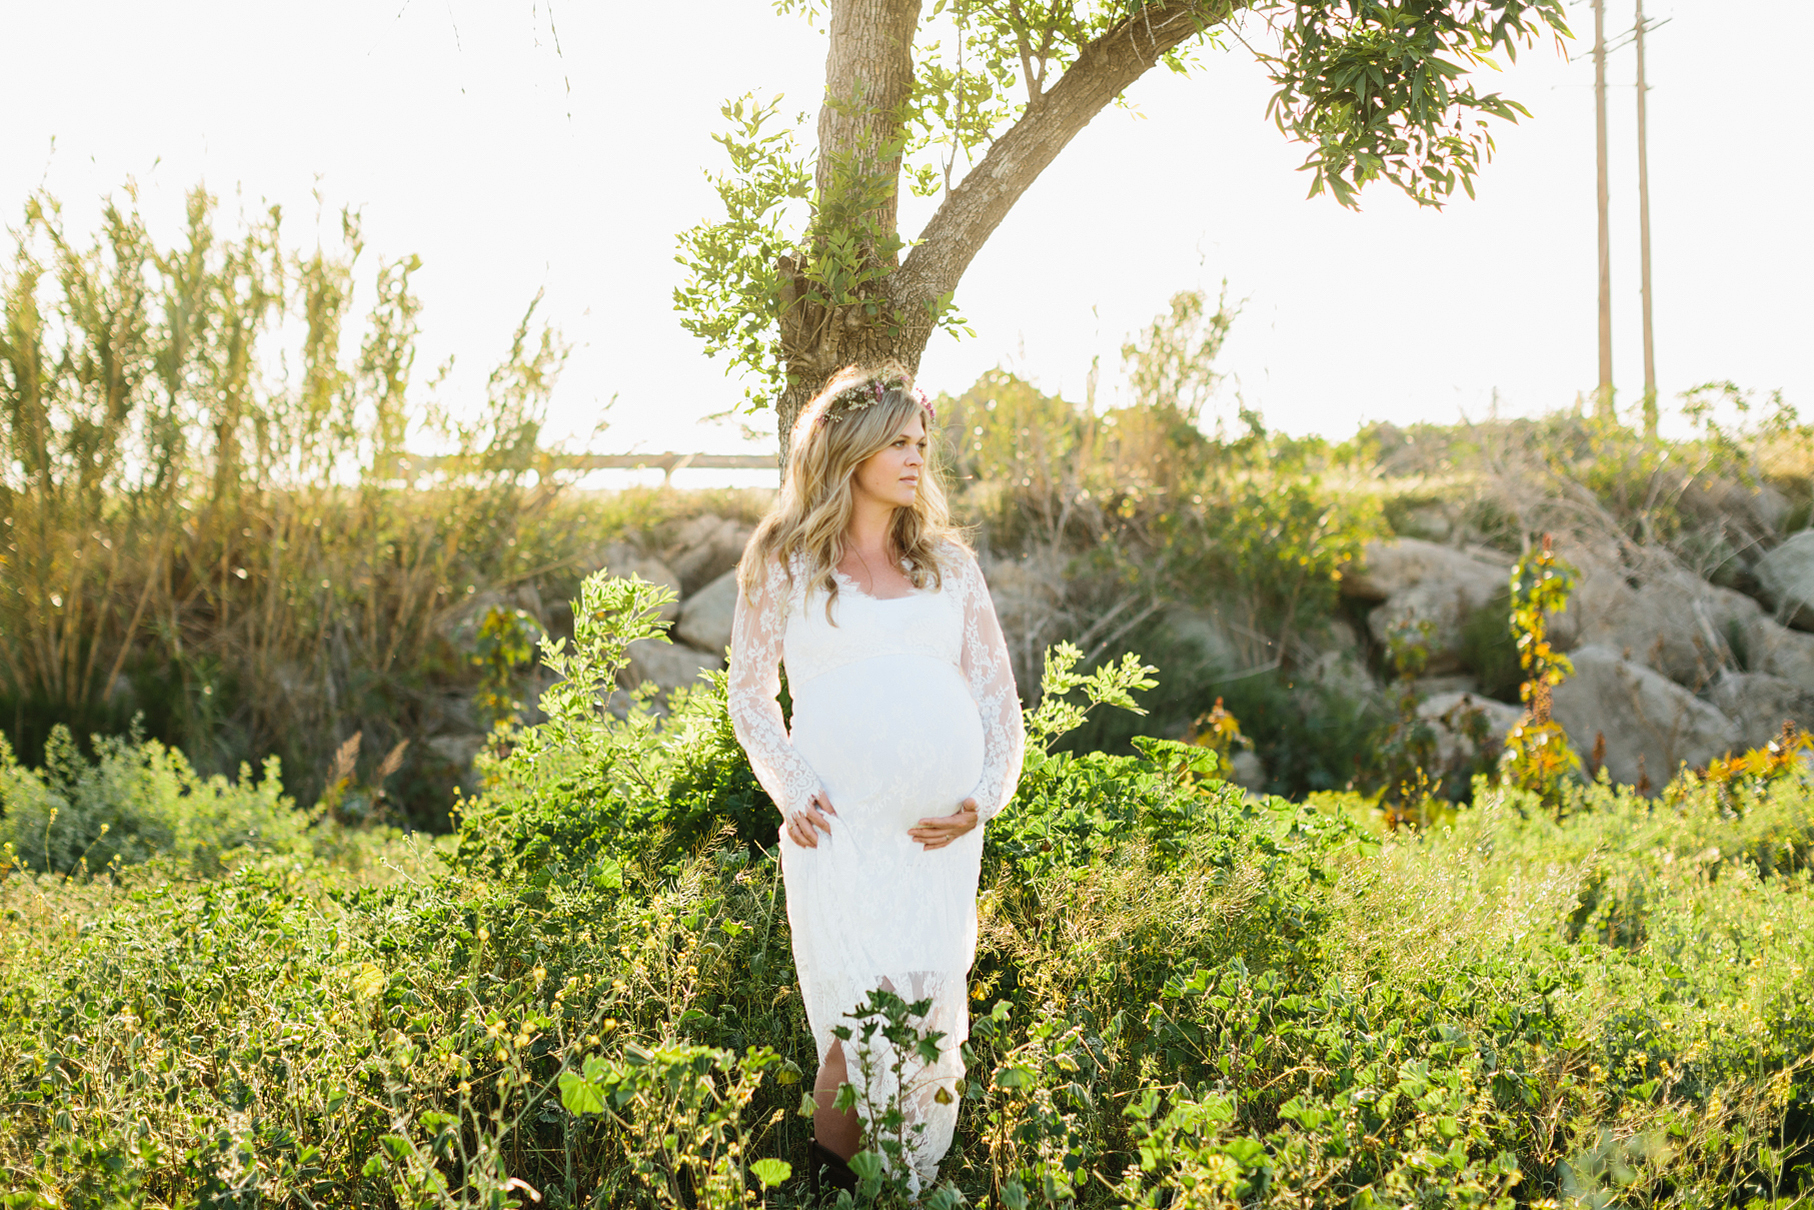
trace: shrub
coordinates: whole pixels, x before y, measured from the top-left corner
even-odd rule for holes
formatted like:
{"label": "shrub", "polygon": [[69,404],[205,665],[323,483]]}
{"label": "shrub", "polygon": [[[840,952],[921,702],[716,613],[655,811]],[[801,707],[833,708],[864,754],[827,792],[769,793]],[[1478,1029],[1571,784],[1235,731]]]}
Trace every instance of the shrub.
{"label": "shrub", "polygon": [[755,780],[732,729],[722,671],[673,692],[665,721],[652,712],[648,687],[631,695],[621,720],[611,713],[607,701],[627,665],[627,644],[644,639],[667,641],[659,613],[672,598],[670,590],[600,572],[584,581],[575,607],[573,647],[560,638],[545,642],[542,661],[561,680],[544,693],[540,707],[547,716],[542,725],[498,732],[506,754],[485,759],[486,791],[461,809],[458,852],[462,861],[498,872],[533,870],[553,864],[615,879],[620,860],[633,856],[667,861],[696,848],[729,822],[742,842],[757,847],[776,835],[780,814]]}
{"label": "shrub", "polygon": [[0,840],[14,860],[29,869],[63,875],[109,870],[168,853],[200,872],[219,871],[224,856],[242,848],[291,853],[305,847],[306,818],[283,793],[277,759],[267,761],[260,781],[243,765],[237,782],[198,775],[183,755],[153,740],[138,742],[119,737],[95,737],[96,758],[88,760],[78,751],[66,727],[52,731],[41,772],[22,768],[4,738],[0,736]]}

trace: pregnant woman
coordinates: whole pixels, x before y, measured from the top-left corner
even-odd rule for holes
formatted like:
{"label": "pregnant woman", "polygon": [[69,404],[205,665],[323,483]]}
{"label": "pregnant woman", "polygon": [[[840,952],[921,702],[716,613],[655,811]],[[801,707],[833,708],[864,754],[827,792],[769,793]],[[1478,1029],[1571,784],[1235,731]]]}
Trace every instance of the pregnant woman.
{"label": "pregnant woman", "polygon": [[[743,555],[729,675],[730,715],[758,779],[782,812],[781,858],[796,969],[818,1056],[813,1167],[845,1185],[862,1126],[856,1113],[833,1108],[839,1084],[851,1082],[862,1105],[897,1097],[908,1122],[908,1181],[915,1187],[932,1182],[955,1129],[961,1042],[967,1037],[966,979],[974,956],[982,823],[1005,805],[1019,776],[1024,738],[1018,698],[999,624],[976,561],[951,526],[927,436],[934,413],[900,367],[843,370],[801,413],[793,429],[784,488]],[[846,1017],[878,989],[931,1005],[922,1027],[942,1033],[936,1063],[909,1054],[898,1089],[890,1070],[900,1058],[878,1039],[866,1065],[856,1054],[859,1025]],[[793,708],[790,733],[776,698],[784,664]],[[832,1033],[841,1024],[854,1031],[848,1045]]]}

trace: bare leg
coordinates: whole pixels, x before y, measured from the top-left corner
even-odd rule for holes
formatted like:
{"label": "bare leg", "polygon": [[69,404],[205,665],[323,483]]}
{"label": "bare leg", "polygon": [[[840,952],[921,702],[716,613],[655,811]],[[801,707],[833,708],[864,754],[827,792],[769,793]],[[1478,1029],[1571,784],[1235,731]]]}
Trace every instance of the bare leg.
{"label": "bare leg", "polygon": [[859,1149],[861,1124],[855,1109],[840,1112],[834,1108],[839,1087],[847,1081],[847,1067],[840,1040],[833,1042],[817,1074],[813,1092],[815,1104],[814,1125],[815,1139],[825,1147],[847,1161]]}

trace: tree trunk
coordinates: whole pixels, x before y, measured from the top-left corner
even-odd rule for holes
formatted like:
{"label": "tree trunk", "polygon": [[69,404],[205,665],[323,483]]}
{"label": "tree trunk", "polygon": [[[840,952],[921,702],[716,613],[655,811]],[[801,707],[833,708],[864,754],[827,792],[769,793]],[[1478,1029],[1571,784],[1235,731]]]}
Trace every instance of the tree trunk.
{"label": "tree trunk", "polygon": [[[912,43],[919,23],[921,0],[833,0],[830,15],[825,94],[819,118],[815,184],[822,208],[821,221],[838,206],[841,176],[877,174],[890,183],[878,206],[850,219],[869,227],[884,246],[865,240],[864,254],[892,271],[896,260],[888,245],[898,233],[898,187],[902,111],[913,89]],[[789,383],[776,407],[783,467],[792,427],[800,410],[840,368],[851,363],[898,357],[915,367],[929,331],[920,337],[909,357],[901,357],[885,322],[887,299],[880,295],[839,305],[820,300],[800,261],[783,257],[782,339]],[[820,228],[808,237],[817,242],[834,233]]]}
{"label": "tree trunk", "polygon": [[[898,151],[903,106],[910,99],[914,83],[912,51],[922,0],[834,0],[831,7],[825,95],[818,122],[818,154],[815,183],[821,197],[830,198],[835,190],[834,169],[841,159],[848,159],[857,170],[879,172],[892,181],[899,180],[900,154],[880,156],[882,150]],[[898,230],[898,190],[890,189],[883,204],[867,213],[879,231],[892,235]]]}

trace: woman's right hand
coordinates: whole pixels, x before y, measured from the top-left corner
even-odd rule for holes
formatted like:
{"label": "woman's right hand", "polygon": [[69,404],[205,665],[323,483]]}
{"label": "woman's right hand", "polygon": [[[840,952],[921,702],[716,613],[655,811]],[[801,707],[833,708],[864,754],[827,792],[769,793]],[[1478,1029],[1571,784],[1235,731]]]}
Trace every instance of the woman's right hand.
{"label": "woman's right hand", "polygon": [[787,834],[798,846],[816,849],[818,842],[817,831],[822,830],[829,836],[831,832],[828,816],[836,816],[835,811],[822,790],[813,794],[807,807],[789,817],[786,824]]}

